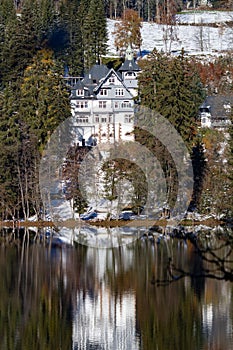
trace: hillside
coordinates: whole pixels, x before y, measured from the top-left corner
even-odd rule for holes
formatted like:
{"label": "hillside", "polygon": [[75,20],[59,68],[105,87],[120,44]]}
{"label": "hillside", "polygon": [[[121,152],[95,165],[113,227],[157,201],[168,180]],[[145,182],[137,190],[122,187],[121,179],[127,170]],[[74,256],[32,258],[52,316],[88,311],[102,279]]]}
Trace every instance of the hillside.
{"label": "hillside", "polygon": [[[178,15],[177,16],[176,26],[166,25],[161,25],[151,22],[143,22],[142,33],[143,42],[141,49],[150,51],[155,48],[167,52],[171,51],[175,52],[179,51],[183,48],[188,54],[214,54],[228,50],[233,49],[233,32],[230,23],[233,19],[233,11],[224,11],[193,11],[191,12],[185,12]],[[112,34],[116,21],[108,19],[108,49],[109,53],[116,54],[116,51],[114,45],[114,35]]]}

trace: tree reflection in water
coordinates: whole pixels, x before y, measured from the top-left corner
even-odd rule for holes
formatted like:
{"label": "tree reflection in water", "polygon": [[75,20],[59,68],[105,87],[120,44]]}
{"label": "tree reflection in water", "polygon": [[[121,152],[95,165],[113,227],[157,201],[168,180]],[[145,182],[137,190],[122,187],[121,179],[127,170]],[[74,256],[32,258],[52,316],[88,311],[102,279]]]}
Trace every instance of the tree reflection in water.
{"label": "tree reflection in water", "polygon": [[[178,350],[215,349],[231,350],[233,345],[232,284],[223,282],[226,273],[231,273],[231,238],[230,233],[221,236],[216,233],[207,239],[204,233],[198,234],[199,240],[169,238],[165,236],[151,240],[144,238],[129,245],[111,249],[96,249],[73,243],[73,245],[65,244],[58,240],[47,238],[43,232],[16,231],[12,234],[2,232],[0,243],[0,273],[2,277],[0,292],[0,334],[1,340],[0,349],[39,349],[83,349],[134,350],[139,349]],[[208,279],[208,275],[218,277]]]}
{"label": "tree reflection in water", "polygon": [[218,280],[223,280],[233,282],[233,238],[232,233],[230,230],[227,235],[225,231],[224,234],[213,235],[209,236],[209,232],[206,236],[204,232],[200,237],[191,233],[185,236],[185,240],[191,253],[190,256],[190,269],[186,271],[176,263],[174,263],[172,258],[168,256],[167,269],[169,277],[163,280],[157,280],[158,285],[165,285],[176,281],[185,277],[190,277],[194,284],[197,279],[199,280],[199,284],[200,286],[200,281],[206,278],[210,278]]}

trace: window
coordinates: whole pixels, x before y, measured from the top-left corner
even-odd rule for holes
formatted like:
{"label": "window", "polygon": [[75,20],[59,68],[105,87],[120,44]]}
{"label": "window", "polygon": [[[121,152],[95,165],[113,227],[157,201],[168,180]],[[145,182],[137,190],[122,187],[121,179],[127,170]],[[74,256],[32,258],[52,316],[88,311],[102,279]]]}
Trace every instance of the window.
{"label": "window", "polygon": [[79,96],[84,96],[84,90],[80,89],[77,89],[76,91],[76,95]]}
{"label": "window", "polygon": [[117,108],[115,109],[119,108],[119,103],[117,102],[114,103],[114,108]]}
{"label": "window", "polygon": [[76,118],[76,122],[80,124],[87,124],[88,122],[88,116],[79,116]]}
{"label": "window", "polygon": [[108,92],[107,89],[101,89],[100,91],[100,95],[105,96],[107,96]]}
{"label": "window", "polygon": [[109,78],[109,83],[114,83],[115,81],[115,77],[113,76]]}
{"label": "window", "polygon": [[107,106],[107,105],[106,101],[99,101],[99,108],[106,108]]}
{"label": "window", "polygon": [[134,78],[135,77],[135,73],[133,72],[127,72],[125,75],[126,78]]}
{"label": "window", "polygon": [[79,108],[83,109],[84,108],[88,108],[88,101],[77,101],[76,107]]}
{"label": "window", "polygon": [[122,108],[127,108],[131,107],[131,105],[130,101],[123,101],[122,104]]}
{"label": "window", "polygon": [[107,123],[107,117],[101,117],[101,123]]}
{"label": "window", "polygon": [[99,123],[100,119],[98,115],[96,115],[95,118],[95,123]]}
{"label": "window", "polygon": [[118,96],[124,96],[124,89],[120,88],[119,88],[115,90],[115,95]]}
{"label": "window", "polygon": [[111,123],[113,122],[113,116],[111,115],[109,115],[108,122]]}
{"label": "window", "polygon": [[127,114],[125,114],[124,119],[124,123],[132,123],[133,119],[132,117],[134,116]]}

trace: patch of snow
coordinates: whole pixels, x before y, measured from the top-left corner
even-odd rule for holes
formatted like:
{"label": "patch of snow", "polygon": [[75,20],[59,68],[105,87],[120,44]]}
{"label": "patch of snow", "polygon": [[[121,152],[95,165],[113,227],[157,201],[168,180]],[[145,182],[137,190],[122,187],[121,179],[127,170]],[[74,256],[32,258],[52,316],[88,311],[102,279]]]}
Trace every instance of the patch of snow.
{"label": "patch of snow", "polygon": [[[228,27],[227,22],[229,21],[233,21],[233,12],[229,11],[206,11],[204,12],[198,12],[186,13],[177,15],[177,24],[173,26],[159,24],[148,22],[143,22],[141,33],[143,41],[142,42],[141,50],[147,50],[151,51],[155,48],[159,51],[178,53],[183,49],[189,54],[199,54],[203,55],[210,54],[216,54],[233,48],[233,39],[232,28]],[[114,44],[114,25],[119,21],[108,19],[107,23],[108,27],[109,39],[107,44],[109,53],[116,55],[117,53]],[[220,23],[219,27],[201,26],[196,26],[191,24],[199,24],[201,23],[205,24],[214,23]],[[182,26],[178,24],[182,22]],[[183,24],[187,22],[187,26]]]}
{"label": "patch of snow", "polygon": [[196,11],[195,10],[188,12],[184,12],[176,15],[176,19],[178,23],[187,24],[205,24],[222,23],[226,22],[233,21],[233,11],[213,11],[215,10],[207,11]]}

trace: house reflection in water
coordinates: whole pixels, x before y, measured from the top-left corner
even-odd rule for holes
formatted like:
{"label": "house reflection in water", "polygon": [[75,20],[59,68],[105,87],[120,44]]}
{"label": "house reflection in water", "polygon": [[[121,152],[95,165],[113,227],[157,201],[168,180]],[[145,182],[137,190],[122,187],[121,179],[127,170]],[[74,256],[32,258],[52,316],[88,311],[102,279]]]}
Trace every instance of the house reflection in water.
{"label": "house reflection in water", "polygon": [[[134,290],[120,293],[112,293],[111,288],[106,281],[107,270],[117,269],[117,263],[114,267],[113,256],[110,251],[105,249],[97,250],[89,248],[87,254],[87,264],[92,267],[95,266],[94,270],[95,279],[92,278],[93,286],[85,290],[82,289],[77,292],[76,309],[73,314],[73,349],[83,349],[134,350],[139,349],[140,341],[136,331],[136,298]],[[120,264],[127,265],[131,265],[130,254],[123,255],[123,259]]]}

